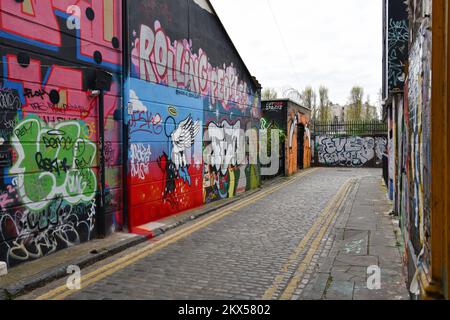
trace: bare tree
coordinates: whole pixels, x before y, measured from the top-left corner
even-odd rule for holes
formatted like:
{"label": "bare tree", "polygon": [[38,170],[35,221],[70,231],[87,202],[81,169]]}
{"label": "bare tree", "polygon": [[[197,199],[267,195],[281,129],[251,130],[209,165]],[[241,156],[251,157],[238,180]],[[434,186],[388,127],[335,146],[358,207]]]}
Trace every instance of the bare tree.
{"label": "bare tree", "polygon": [[278,98],[278,94],[276,90],[273,88],[265,88],[262,92],[261,96],[263,100],[274,100]]}
{"label": "bare tree", "polygon": [[297,89],[290,87],[292,88],[285,89],[283,92],[283,96],[287,98],[291,99],[299,103],[301,103],[302,97],[302,93],[300,93]]}

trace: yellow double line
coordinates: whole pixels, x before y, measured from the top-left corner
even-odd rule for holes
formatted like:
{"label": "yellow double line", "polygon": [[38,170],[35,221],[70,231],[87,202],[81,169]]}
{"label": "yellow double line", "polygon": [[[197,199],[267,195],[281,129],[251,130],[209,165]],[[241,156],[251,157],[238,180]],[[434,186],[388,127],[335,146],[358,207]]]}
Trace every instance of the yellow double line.
{"label": "yellow double line", "polygon": [[[148,245],[99,268],[87,274],[81,278],[81,290],[97,282],[158,251],[198,231],[238,210],[243,208],[295,182],[299,179],[313,173],[319,169],[311,169],[301,173],[293,179],[278,185],[271,187],[267,190],[261,192],[225,209],[222,213],[216,214],[206,218],[193,225],[184,228],[158,241]],[[66,285],[62,285],[36,298],[36,300],[62,300],[78,291],[69,290]]]}
{"label": "yellow double line", "polygon": [[283,283],[283,281],[289,273],[288,270],[298,259],[300,255],[305,249],[311,239],[322,224],[322,226],[316,237],[311,244],[310,248],[304,259],[300,264],[293,277],[289,282],[280,299],[287,300],[291,298],[295,290],[298,286],[305,271],[318,248],[325,233],[329,226],[336,216],[339,208],[346,197],[353,181],[351,178],[341,187],[336,195],[330,201],[325,209],[321,213],[316,221],[298,245],[280,270],[280,274],[276,277],[271,287],[267,289],[262,298],[264,300],[274,299],[275,294]]}

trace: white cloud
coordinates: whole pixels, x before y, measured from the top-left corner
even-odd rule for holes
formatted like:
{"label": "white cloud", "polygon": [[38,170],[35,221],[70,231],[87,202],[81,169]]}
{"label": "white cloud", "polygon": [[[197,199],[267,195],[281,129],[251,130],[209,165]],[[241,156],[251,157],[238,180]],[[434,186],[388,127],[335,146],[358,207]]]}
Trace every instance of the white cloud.
{"label": "white cloud", "polygon": [[[380,0],[270,0],[270,7],[266,0],[211,0],[212,4],[249,69],[264,87],[274,87],[278,89],[289,87],[301,89],[308,85],[318,88],[322,84],[330,88],[330,97],[333,102],[345,104],[352,86],[359,85],[365,88],[366,95],[370,95],[372,103],[376,101],[378,92],[382,84],[381,76],[382,52],[382,9]],[[282,39],[274,21],[273,13],[281,31]]]}
{"label": "white cloud", "polygon": [[132,111],[135,112],[147,112],[147,107],[142,103],[134,90],[130,90],[130,99],[133,107]]}

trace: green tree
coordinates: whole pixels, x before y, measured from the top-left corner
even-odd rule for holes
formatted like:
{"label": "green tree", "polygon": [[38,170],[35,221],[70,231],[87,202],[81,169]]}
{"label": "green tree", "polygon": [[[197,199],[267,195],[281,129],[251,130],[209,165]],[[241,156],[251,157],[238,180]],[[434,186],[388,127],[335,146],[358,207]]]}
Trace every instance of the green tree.
{"label": "green tree", "polygon": [[370,101],[370,96],[367,96],[367,99],[364,105],[364,115],[365,113],[364,119],[367,121],[371,121],[376,120],[378,119],[376,106],[372,105]]}
{"label": "green tree", "polygon": [[332,120],[332,116],[331,107],[332,104],[329,98],[329,90],[328,88],[324,86],[320,86],[319,89],[319,93],[318,120],[322,122],[330,121]]}
{"label": "green tree", "polygon": [[364,90],[363,88],[358,86],[354,86],[351,90],[348,105],[347,107],[346,118],[347,121],[358,121],[363,120],[363,104]]}

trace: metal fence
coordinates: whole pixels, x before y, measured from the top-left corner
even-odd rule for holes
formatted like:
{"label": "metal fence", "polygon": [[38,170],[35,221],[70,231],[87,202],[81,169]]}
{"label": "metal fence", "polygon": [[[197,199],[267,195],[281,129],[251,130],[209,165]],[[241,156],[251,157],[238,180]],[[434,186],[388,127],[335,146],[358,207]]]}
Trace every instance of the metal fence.
{"label": "metal fence", "polygon": [[334,121],[326,122],[313,122],[311,127],[311,131],[314,136],[318,136],[327,135],[336,137],[343,136],[355,136],[378,135],[386,135],[388,131],[388,126],[386,122],[378,121],[354,121],[338,122]]}

